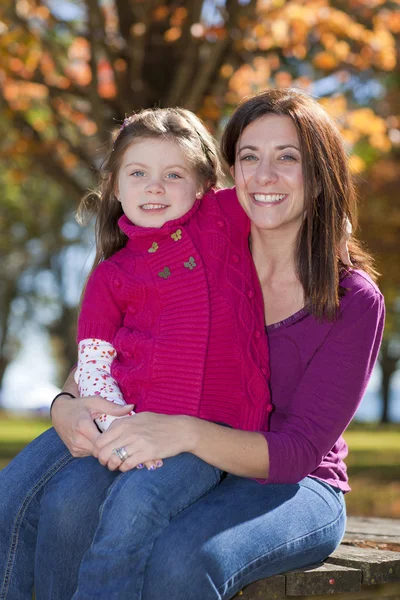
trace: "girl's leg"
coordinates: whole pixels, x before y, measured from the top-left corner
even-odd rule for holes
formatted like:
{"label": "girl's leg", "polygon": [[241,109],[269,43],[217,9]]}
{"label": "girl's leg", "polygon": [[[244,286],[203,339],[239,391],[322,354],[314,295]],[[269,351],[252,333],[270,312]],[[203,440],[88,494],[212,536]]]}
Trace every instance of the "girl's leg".
{"label": "girl's leg", "polygon": [[168,597],[177,600],[225,600],[233,598],[243,587],[259,579],[324,560],[340,544],[345,528],[345,507],[343,493],[308,476],[298,484],[261,485],[251,480],[229,475],[216,488],[178,515],[156,541],[146,571],[142,600],[163,600]]}
{"label": "girl's leg", "polygon": [[75,459],[54,476],[47,484],[40,501],[38,534],[35,561],[35,584],[36,600],[70,600],[76,588],[80,563],[84,554],[90,546],[99,521],[99,509],[105,498],[109,487],[121,473],[111,472],[92,457]]}
{"label": "girl's leg", "polygon": [[[145,470],[133,470],[122,474],[111,487],[100,512],[100,523],[93,540],[93,544],[83,559],[79,573],[77,590],[72,600],[104,599],[133,600],[141,599],[145,567],[154,543],[160,532],[168,526],[171,518],[217,485],[221,477],[221,471],[209,465],[191,454],[184,453],[174,457],[166,459],[163,467],[153,472]],[[170,548],[171,552],[175,552],[175,548]],[[171,596],[163,595],[164,599]]]}
{"label": "girl's leg", "polygon": [[40,500],[44,489],[49,480],[67,464],[73,459],[68,450],[52,427],[32,442],[9,463],[0,473],[0,600],[31,600],[32,595],[34,572],[34,558],[36,545],[37,527],[40,509]]}

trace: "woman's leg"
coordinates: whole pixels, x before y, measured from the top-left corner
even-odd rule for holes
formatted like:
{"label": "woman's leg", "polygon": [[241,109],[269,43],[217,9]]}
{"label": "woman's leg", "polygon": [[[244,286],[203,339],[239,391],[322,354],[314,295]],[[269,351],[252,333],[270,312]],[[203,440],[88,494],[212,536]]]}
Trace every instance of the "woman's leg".
{"label": "woman's leg", "polygon": [[0,473],[0,600],[31,600],[34,574],[34,558],[41,497],[43,490],[50,479],[73,459],[68,450],[52,427],[32,442],[9,463]]}
{"label": "woman's leg", "polygon": [[93,544],[84,557],[79,571],[78,586],[72,600],[88,600],[94,598],[98,600],[116,598],[120,600],[138,600],[142,598],[142,591],[145,568],[155,540],[163,529],[169,526],[170,519],[217,485],[221,477],[221,471],[213,467],[191,454],[185,453],[164,460],[164,466],[154,472],[143,470],[133,470],[122,474],[112,486],[101,509],[100,523],[93,540]]}
{"label": "woman's leg", "polygon": [[76,588],[79,568],[83,555],[90,546],[99,521],[99,510],[106,496],[108,489],[120,474],[118,471],[112,472],[102,465],[94,457],[76,458],[55,475],[47,484],[41,497],[39,511],[39,522],[35,562],[35,586],[36,600],[70,600]]}
{"label": "woman's leg", "polygon": [[226,600],[232,598],[245,586],[259,579],[324,560],[339,545],[345,529],[345,505],[342,493],[321,482],[309,477],[298,484],[261,485],[251,480],[229,475],[216,488],[178,515],[156,541],[146,570],[143,600],[163,600],[168,597],[177,600]]}

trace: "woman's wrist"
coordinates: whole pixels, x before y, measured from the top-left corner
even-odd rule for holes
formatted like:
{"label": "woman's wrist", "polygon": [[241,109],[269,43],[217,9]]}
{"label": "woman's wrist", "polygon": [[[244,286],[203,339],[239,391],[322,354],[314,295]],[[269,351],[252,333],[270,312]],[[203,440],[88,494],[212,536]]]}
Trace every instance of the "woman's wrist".
{"label": "woman's wrist", "polygon": [[183,443],[183,447],[182,452],[188,452],[196,455],[196,451],[201,435],[201,424],[204,422],[196,417],[181,415],[180,418],[181,419],[180,430],[183,434],[182,439]]}
{"label": "woman's wrist", "polygon": [[54,397],[51,403],[50,408],[50,417],[52,413],[53,406],[57,399],[62,396],[67,396],[72,399],[75,399],[76,397],[75,395],[69,392],[65,391],[62,391]]}

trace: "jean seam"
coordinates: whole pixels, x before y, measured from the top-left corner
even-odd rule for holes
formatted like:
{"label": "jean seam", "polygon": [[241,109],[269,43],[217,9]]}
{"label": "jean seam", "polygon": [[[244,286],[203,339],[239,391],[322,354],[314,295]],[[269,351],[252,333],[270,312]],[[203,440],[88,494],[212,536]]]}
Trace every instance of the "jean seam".
{"label": "jean seam", "polygon": [[[260,561],[266,557],[269,553],[267,553],[257,557],[237,571],[226,581],[222,585],[217,588],[219,593],[222,594],[224,590],[231,588],[236,583],[234,580],[239,574],[241,575],[248,574],[260,566]],[[305,535],[303,535],[291,540],[291,543],[295,543],[300,540],[305,540],[322,529],[333,528],[342,517],[345,512],[345,507],[343,506],[338,516],[331,522],[309,532]],[[274,548],[273,552],[275,553],[287,544],[287,542]],[[269,562],[273,563],[274,559]]]}
{"label": "jean seam", "polygon": [[15,524],[12,532],[10,545],[6,562],[5,571],[1,592],[0,600],[6,600],[11,580],[12,572],[14,564],[15,555],[18,544],[20,527],[26,512],[30,504],[37,494],[50,479],[69,462],[74,459],[69,452],[50,468],[28,492],[19,510],[15,519]]}

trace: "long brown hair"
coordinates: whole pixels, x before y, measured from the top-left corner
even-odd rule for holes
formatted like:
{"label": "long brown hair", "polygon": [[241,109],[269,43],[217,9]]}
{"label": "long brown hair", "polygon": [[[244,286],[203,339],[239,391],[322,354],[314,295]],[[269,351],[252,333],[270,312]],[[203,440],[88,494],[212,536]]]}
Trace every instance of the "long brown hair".
{"label": "long brown hair", "polygon": [[[244,129],[251,123],[269,114],[290,117],[297,129],[302,157],[305,203],[305,217],[297,237],[295,253],[297,275],[303,287],[307,304],[312,314],[319,319],[334,319],[337,315],[340,297],[344,291],[339,286],[340,276],[344,268],[338,256],[338,247],[344,232],[344,225],[346,217],[350,220],[354,232],[357,225],[356,205],[357,201],[354,186],[348,166],[348,157],[338,128],[322,107],[309,94],[297,89],[268,90],[242,102],[230,118],[222,137],[221,146],[223,157],[230,167],[235,164],[237,144]],[[360,247],[359,243],[352,234],[348,243],[351,260],[355,267],[364,269],[374,279],[377,274],[373,267],[372,258]]]}
{"label": "long brown hair", "polygon": [[199,187],[203,193],[212,188],[218,187],[223,179],[223,173],[220,162],[218,146],[201,121],[190,111],[178,108],[158,108],[143,110],[126,118],[120,128],[114,132],[105,158],[99,172],[100,182],[98,188],[87,193],[82,200],[77,212],[77,219],[80,224],[85,224],[95,213],[96,217],[95,231],[96,241],[96,253],[91,273],[101,261],[106,259],[125,246],[128,237],[119,229],[118,222],[123,213],[121,204],[117,199],[114,192],[119,172],[125,152],[131,144],[147,138],[161,138],[176,142],[184,151],[186,158],[197,174]]}

